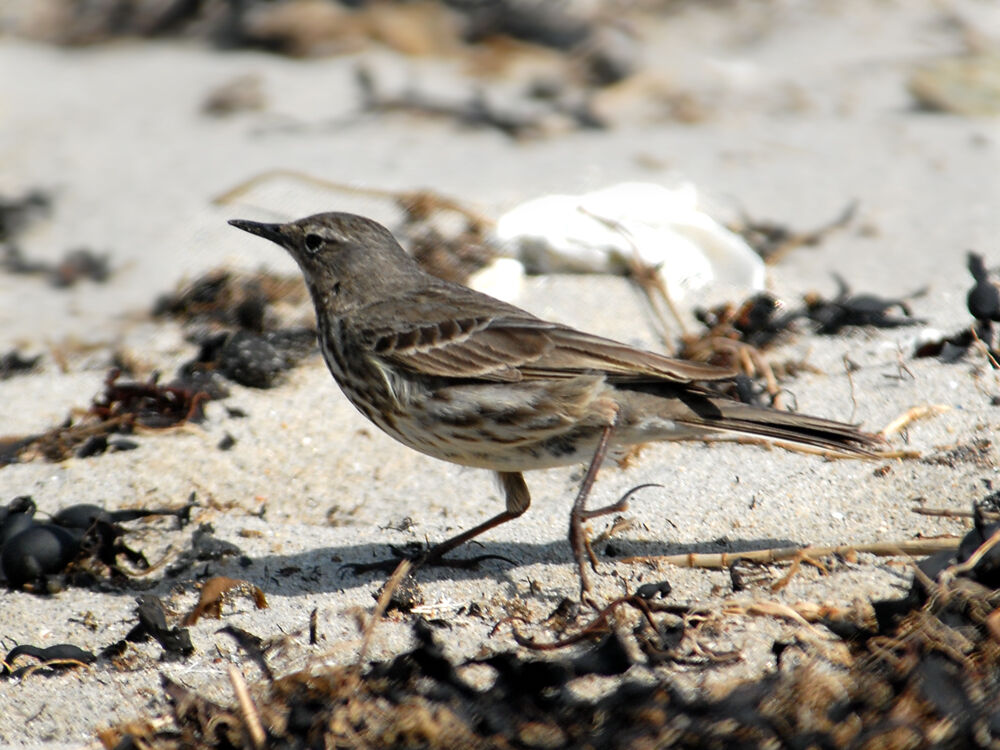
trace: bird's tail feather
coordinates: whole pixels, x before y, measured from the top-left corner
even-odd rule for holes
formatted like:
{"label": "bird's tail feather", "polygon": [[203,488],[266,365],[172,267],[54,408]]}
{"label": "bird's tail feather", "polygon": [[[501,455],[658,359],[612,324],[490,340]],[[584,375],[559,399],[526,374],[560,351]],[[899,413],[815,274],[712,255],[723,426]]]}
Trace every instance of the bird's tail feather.
{"label": "bird's tail feather", "polygon": [[742,433],[861,455],[874,455],[874,451],[884,440],[878,435],[862,431],[855,425],[822,418],[741,403],[712,399],[711,404],[715,413],[708,413],[703,409],[696,409],[697,417],[688,423],[726,432]]}

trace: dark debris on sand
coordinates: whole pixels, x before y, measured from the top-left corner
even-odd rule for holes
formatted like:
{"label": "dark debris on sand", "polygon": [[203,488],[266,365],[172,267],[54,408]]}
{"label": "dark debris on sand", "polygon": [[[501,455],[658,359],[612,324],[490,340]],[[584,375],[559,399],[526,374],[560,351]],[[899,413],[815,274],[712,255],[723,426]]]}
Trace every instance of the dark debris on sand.
{"label": "dark debris on sand", "polygon": [[[895,328],[917,325],[924,321],[913,317],[906,300],[882,297],[872,293],[853,293],[841,277],[833,275],[839,289],[832,299],[813,292],[803,295],[800,306],[787,305],[768,292],[755,293],[739,304],[726,303],[707,309],[695,307],[694,314],[702,329],[681,336],[676,351],[678,357],[711,364],[737,371],[741,376],[728,386],[727,395],[747,403],[764,404],[782,409],[780,381],[810,367],[802,361],[770,362],[767,352],[805,330],[822,335],[838,335],[851,328]],[[760,378],[764,382],[759,386],[751,378]]]}
{"label": "dark debris on sand", "polygon": [[138,446],[134,441],[114,436],[134,434],[138,429],[159,430],[175,427],[186,422],[197,422],[203,419],[203,404],[212,397],[207,391],[178,382],[161,386],[156,375],[146,382],[122,381],[118,369],[112,369],[106,378],[103,391],[95,397],[89,410],[81,417],[70,415],[63,424],[42,433],[24,436],[0,436],[0,466],[41,457],[56,462],[75,456],[83,458],[99,455],[107,451],[130,450]]}
{"label": "dark debris on sand", "polygon": [[[623,17],[637,15],[619,2],[526,2],[522,0],[391,2],[265,0],[109,0],[39,0],[48,12],[13,12],[7,30],[52,43],[75,46],[105,43],[126,37],[193,39],[223,49],[253,49],[299,58],[352,54],[371,47],[387,48],[403,56],[449,59],[464,55],[466,71],[479,72],[463,102],[452,102],[446,90],[418,92],[408,89],[388,94],[378,91],[372,75],[360,80],[361,105],[354,116],[332,128],[367,121],[373,113],[406,112],[445,118],[462,126],[490,129],[514,138],[527,138],[609,126],[592,102],[596,94],[635,75],[642,67],[642,38]],[[252,81],[244,78],[222,92],[214,91],[203,111],[210,116],[260,108],[262,97]],[[521,58],[547,60],[544,69],[533,73],[512,98],[488,71],[511,67]]]}
{"label": "dark debris on sand", "polygon": [[[348,0],[312,3],[289,0],[135,0],[89,0],[86,4],[68,0],[48,0],[49,12],[31,23],[18,24],[18,14],[12,14],[11,27],[29,36],[64,45],[83,45],[107,42],[124,37],[187,37],[207,41],[222,49],[251,48],[297,57],[323,56],[353,52],[378,43],[405,54],[446,55],[468,46],[508,41],[556,50],[575,60],[589,84],[606,86],[619,82],[634,72],[638,63],[637,44],[622,42],[618,25],[608,23],[608,13],[624,14],[624,8],[613,2],[560,3],[495,0],[488,2],[364,2]],[[386,21],[390,13],[398,16],[394,24]]]}
{"label": "dark debris on sand", "polygon": [[[30,644],[19,644],[10,650],[0,661],[0,678],[20,679],[31,673],[42,671],[49,673],[93,665],[97,668],[108,666],[122,668],[131,644],[155,640],[163,649],[161,661],[181,661],[195,652],[187,627],[168,626],[166,609],[160,599],[151,595],[140,595],[136,600],[135,614],[137,622],[123,638],[103,648],[97,654],[70,643],[57,644],[45,647],[41,647]],[[36,660],[25,664],[24,656]]]}
{"label": "dark debris on sand", "polygon": [[1000,350],[994,341],[994,323],[1000,320],[1000,286],[995,273],[991,273],[981,255],[970,251],[967,255],[967,266],[974,283],[967,293],[966,306],[973,319],[972,323],[953,333],[944,335],[932,340],[920,341],[914,352],[915,357],[933,357],[944,363],[954,363],[962,360],[969,352],[977,347],[983,351],[994,370],[1000,368]]}
{"label": "dark debris on sand", "polygon": [[[144,431],[169,429],[186,423],[200,423],[204,418],[204,404],[230,396],[226,380],[251,387],[268,388],[278,384],[285,372],[316,350],[314,329],[304,326],[281,327],[281,316],[275,309],[279,303],[299,304],[308,297],[301,279],[267,274],[243,274],[219,270],[206,274],[172,294],[161,296],[154,305],[153,316],[177,319],[185,326],[188,339],[200,346],[195,358],[181,366],[175,378],[164,384],[156,372],[146,382],[123,379],[120,367],[110,369],[103,387],[84,414],[71,413],[62,424],[38,434],[0,436],[0,466],[41,458],[60,462],[70,457],[87,458],[107,453],[135,449],[140,445],[131,437]],[[15,351],[0,357],[0,379],[36,368],[39,358],[24,358]]]}
{"label": "dark debris on sand", "polygon": [[161,295],[153,305],[154,317],[169,317],[190,325],[237,327],[258,331],[275,327],[268,306],[280,301],[299,303],[307,299],[307,292],[301,278],[268,273],[241,273],[225,269],[214,269],[183,285],[176,291]]}
{"label": "dark debris on sand", "polygon": [[[622,640],[640,635],[664,653],[676,650],[677,633],[662,624],[676,621],[669,607],[632,596],[633,605],[649,609],[633,634],[596,630],[573,655],[539,659],[508,652],[469,662],[493,668],[493,685],[478,688],[463,677],[463,664],[450,661],[427,622],[415,621],[416,648],[393,659],[364,669],[349,666],[298,672],[251,688],[251,707],[213,703],[174,681],[163,680],[173,710],[172,723],[140,721],[115,727],[100,734],[105,747],[208,748],[255,746],[307,747],[534,748],[780,747],[821,748],[982,748],[1000,745],[1000,591],[996,591],[1000,526],[978,523],[957,552],[944,552],[922,562],[909,593],[899,599],[873,603],[875,616],[823,620],[846,654],[837,664],[800,643],[775,643],[776,669],[757,681],[738,683],[722,697],[695,696],[679,691],[663,673],[653,679],[625,674],[636,663]],[[571,687],[576,678],[597,675],[625,675],[599,699],[580,698]],[[789,647],[801,651],[799,660],[783,659]]]}
{"label": "dark debris on sand", "polygon": [[54,263],[28,259],[17,246],[10,245],[6,247],[0,260],[0,269],[12,274],[39,276],[45,278],[53,287],[66,288],[73,286],[81,280],[88,280],[98,283],[106,282],[112,274],[108,254],[99,254],[88,248],[79,248],[67,251],[59,261]]}
{"label": "dark debris on sand", "polygon": [[26,374],[37,370],[42,355],[28,356],[22,355],[18,350],[14,349],[0,356],[0,380],[4,380],[17,375]]}
{"label": "dark debris on sand", "polygon": [[209,392],[217,391],[221,395],[226,390],[216,376],[250,387],[269,388],[278,384],[283,374],[316,349],[314,328],[304,326],[281,327],[281,317],[274,309],[278,303],[300,304],[307,295],[302,279],[265,273],[243,274],[221,269],[209,272],[182,287],[179,291],[161,296],[154,305],[153,316],[170,317],[184,323],[188,339],[199,346],[198,355],[181,367],[180,378],[199,382]]}
{"label": "dark debris on sand", "polygon": [[84,503],[67,506],[50,517],[39,515],[32,496],[23,495],[15,498],[5,505],[0,505],[0,582],[12,589],[26,589],[38,594],[53,593],[67,584],[78,586],[94,586],[109,582],[123,584],[137,571],[140,575],[151,567],[143,553],[128,546],[125,541],[128,530],[123,524],[140,519],[161,516],[173,516],[179,528],[187,524],[194,506],[193,496],[186,505],[178,508],[130,509],[109,510],[97,505]]}
{"label": "dark debris on sand", "polygon": [[[810,320],[819,334],[833,335],[848,327],[870,326],[880,328],[895,328],[915,325],[925,322],[913,317],[906,300],[901,298],[885,298],[871,293],[854,293],[840,276],[835,274],[838,291],[835,297],[827,299],[816,293],[807,294],[804,298],[805,307],[801,314]],[[909,295],[913,297],[920,296],[923,291]]]}
{"label": "dark debris on sand", "polygon": [[15,240],[31,222],[46,215],[51,211],[52,197],[48,192],[37,190],[32,190],[17,198],[12,198],[0,196],[0,243],[9,243]]}

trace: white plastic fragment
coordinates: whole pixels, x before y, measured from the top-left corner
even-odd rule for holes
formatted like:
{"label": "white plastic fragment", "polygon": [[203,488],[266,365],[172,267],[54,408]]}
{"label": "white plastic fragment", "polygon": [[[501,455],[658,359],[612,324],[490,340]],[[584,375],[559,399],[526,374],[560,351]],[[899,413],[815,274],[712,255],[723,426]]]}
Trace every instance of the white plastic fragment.
{"label": "white plastic fragment", "polygon": [[681,300],[688,294],[718,283],[751,291],[764,288],[765,268],[762,259],[737,235],[724,227],[699,208],[696,186],[687,182],[672,188],[650,183],[624,183],[581,195],[548,195],[520,204],[500,217],[495,228],[496,241],[533,272],[573,272],[624,273],[637,258],[642,264],[656,268],[673,300]]}

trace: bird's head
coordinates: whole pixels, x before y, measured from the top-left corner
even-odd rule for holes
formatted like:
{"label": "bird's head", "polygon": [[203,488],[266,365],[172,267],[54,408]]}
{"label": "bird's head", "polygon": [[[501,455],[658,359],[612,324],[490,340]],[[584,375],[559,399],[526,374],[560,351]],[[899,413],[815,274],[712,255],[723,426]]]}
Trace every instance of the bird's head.
{"label": "bird's head", "polygon": [[332,212],[314,215],[286,223],[262,223],[238,219],[230,220],[229,224],[248,232],[268,239],[284,248],[295,260],[302,271],[316,306],[336,314],[346,312],[377,300],[386,299],[410,289],[422,278],[423,272],[415,262],[400,246],[388,229],[374,221],[354,214]]}

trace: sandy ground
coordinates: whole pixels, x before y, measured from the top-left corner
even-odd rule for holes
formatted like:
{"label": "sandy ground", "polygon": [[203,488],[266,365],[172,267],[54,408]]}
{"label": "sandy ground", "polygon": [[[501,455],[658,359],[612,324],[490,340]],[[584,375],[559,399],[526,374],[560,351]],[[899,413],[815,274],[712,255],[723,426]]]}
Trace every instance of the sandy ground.
{"label": "sandy ground", "polygon": [[[1000,133],[996,121],[917,111],[904,83],[916,63],[964,51],[969,27],[986,40],[1000,38],[1000,15],[985,3],[927,2],[744,3],[678,11],[642,27],[646,76],[710,97],[709,115],[693,125],[637,114],[608,131],[571,133],[520,144],[499,134],[402,114],[358,118],[352,68],[362,59],[399,81],[410,75],[442,88],[470,85],[454,61],[412,60],[375,48],[343,57],[298,62],[257,53],[211,51],[196,43],[122,43],[71,51],[0,37],[0,192],[14,197],[35,186],[55,191],[54,214],[32,226],[20,243],[26,255],[52,260],[78,245],[109,253],[115,273],[109,282],[55,290],[42,280],[0,273],[0,349],[45,353],[42,372],[0,381],[0,435],[51,428],[99,392],[114,349],[125,349],[150,368],[169,373],[195,353],[176,324],[148,319],[155,296],[215,265],[294,270],[279,250],[225,226],[228,218],[284,219],[328,209],[355,210],[392,222],[392,206],[282,181],[257,188],[229,207],[212,206],[212,197],[261,170],[283,167],[365,187],[434,190],[464,199],[488,215],[545,192],[579,192],[624,180],[667,181],[682,175],[703,189],[725,219],[743,211],[801,228],[817,226],[857,199],[857,220],[816,247],[800,249],[771,270],[771,287],[792,300],[811,288],[832,294],[836,271],[858,289],[895,297],[927,288],[911,307],[929,325],[949,332],[967,323],[965,251],[977,248],[992,266],[1000,263]],[[276,671],[356,658],[359,641],[355,612],[370,612],[383,576],[344,574],[340,563],[383,557],[387,544],[439,539],[495,513],[501,502],[486,473],[439,463],[398,446],[352,411],[315,355],[272,391],[236,387],[225,405],[242,408],[250,417],[232,420],[221,404],[210,404],[205,425],[141,439],[138,450],[58,463],[34,462],[0,468],[0,501],[30,493],[44,512],[88,500],[117,508],[182,503],[193,490],[202,504],[195,517],[241,547],[250,562],[210,564],[209,571],[248,579],[265,590],[271,608],[258,611],[241,599],[226,607],[225,620],[264,637],[288,636]],[[965,524],[912,514],[917,497],[930,506],[963,509],[985,494],[998,469],[993,448],[981,462],[835,461],[749,446],[692,443],[650,446],[630,470],[603,472],[594,504],[648,481],[627,514],[635,525],[614,538],[621,554],[721,551],[794,544],[852,544],[963,532]],[[914,405],[941,404],[949,410],[911,427],[895,444],[928,453],[994,435],[1000,416],[991,401],[1000,387],[981,355],[953,365],[910,357],[918,328],[852,331],[836,338],[802,335],[773,356],[806,359],[817,369],[787,383],[801,411],[858,422],[875,431]],[[580,469],[573,467],[528,476],[535,503],[526,516],[487,535],[480,551],[511,557],[473,571],[423,571],[419,577],[428,614],[450,621],[441,637],[456,658],[514,647],[510,626],[493,626],[516,611],[536,624],[578,588],[564,532]],[[191,628],[197,654],[182,663],[160,663],[157,645],[138,645],[129,671],[105,666],[0,683],[0,743],[80,745],[110,722],[165,712],[160,673],[228,702],[227,663],[243,661],[214,619]],[[2,646],[70,642],[94,650],[122,637],[134,621],[133,593],[69,589],[48,598],[15,591],[0,594]],[[548,275],[529,279],[518,302],[532,312],[621,339],[656,346],[643,306],[624,279]],[[753,589],[743,598],[840,605],[894,594],[908,580],[905,564],[865,556],[833,565],[828,575],[805,569],[782,593]],[[772,642],[795,628],[779,619],[732,617],[715,633],[715,646],[741,650],[743,660],[727,669],[670,673],[683,685],[706,688],[773,669]],[[606,557],[595,585],[605,599],[641,582],[670,579],[674,600],[712,606],[730,596],[728,573],[617,563]],[[262,111],[214,120],[199,111],[208,90],[243,74],[259,75],[267,104]],[[411,616],[396,614],[377,630],[369,658],[388,658],[409,646]],[[195,586],[167,581],[154,589],[180,613],[194,604]],[[305,634],[312,609],[319,609],[320,644],[309,647]],[[136,544],[159,545],[166,525],[142,532]],[[49,353],[79,343],[63,370]],[[238,440],[230,452],[215,447],[226,432]],[[844,356],[859,366],[848,379]],[[479,603],[480,617],[461,608]]]}

